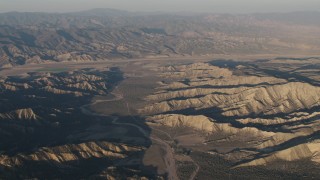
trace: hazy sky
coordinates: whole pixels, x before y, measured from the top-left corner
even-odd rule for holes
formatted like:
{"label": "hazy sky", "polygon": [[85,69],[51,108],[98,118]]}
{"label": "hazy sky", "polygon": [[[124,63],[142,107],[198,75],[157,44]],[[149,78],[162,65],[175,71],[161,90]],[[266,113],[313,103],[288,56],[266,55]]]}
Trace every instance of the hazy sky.
{"label": "hazy sky", "polygon": [[320,8],[320,0],[0,0],[0,12],[17,11],[27,11],[56,12],[77,11],[95,8],[111,8],[134,11],[181,11],[204,12],[217,12],[236,13],[259,12],[277,12],[300,11],[318,11]]}

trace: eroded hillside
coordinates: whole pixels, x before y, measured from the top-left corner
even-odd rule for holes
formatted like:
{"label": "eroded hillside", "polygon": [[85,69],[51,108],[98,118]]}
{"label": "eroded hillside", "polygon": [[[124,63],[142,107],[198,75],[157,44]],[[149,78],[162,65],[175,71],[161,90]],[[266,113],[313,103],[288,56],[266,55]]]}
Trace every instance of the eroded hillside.
{"label": "eroded hillside", "polygon": [[150,143],[148,138],[135,129],[127,129],[117,122],[127,118],[125,117],[104,116],[91,112],[89,105],[94,96],[110,96],[110,102],[113,98],[110,93],[124,77],[119,68],[102,67],[98,70],[90,68],[69,70],[61,72],[50,72],[39,70],[18,76],[2,77],[0,81],[0,110],[0,140],[1,144],[0,159],[0,178],[11,179],[39,178],[44,177],[51,179],[62,178],[67,179],[84,178],[111,178],[118,179],[130,177],[157,177],[150,167],[148,173],[143,172],[142,156]]}
{"label": "eroded hillside", "polygon": [[11,74],[0,78],[1,95],[0,110],[0,178],[11,179],[39,178],[45,176],[49,179],[58,179],[62,178],[75,179],[87,178],[96,179],[210,179],[226,179],[230,178],[239,179],[253,178],[264,179],[282,179],[303,178],[310,179],[319,176],[319,157],[320,104],[319,57],[296,58],[278,57],[279,58],[229,60],[219,59],[210,60],[204,59],[146,59],[115,62],[75,63],[63,63],[20,66],[5,70],[1,74]]}
{"label": "eroded hillside", "polygon": [[[310,14],[306,13],[278,14],[271,15],[267,14],[234,15],[220,14],[207,14],[191,15],[135,13],[117,11],[99,10],[100,13],[88,12],[55,14],[41,13],[0,13],[0,67],[5,68],[18,65],[36,63],[70,61],[92,61],[114,59],[125,59],[151,57],[201,56],[217,54],[240,54],[244,55],[267,54],[292,54],[317,55],[320,49],[320,43],[317,38],[320,32],[319,24],[315,19],[319,19],[319,13]],[[291,21],[289,16],[293,16],[296,21]]]}
{"label": "eroded hillside", "polygon": [[158,75],[164,79],[159,82],[156,92],[144,98],[148,102],[146,106],[140,109],[139,112],[148,116],[147,120],[149,125],[155,129],[165,132],[176,148],[191,157],[196,158],[198,156],[188,155],[192,151],[209,153],[213,156],[217,156],[229,162],[231,167],[236,169],[251,166],[263,166],[267,167],[275,165],[280,161],[287,162],[294,162],[299,165],[299,161],[307,160],[309,164],[319,164],[320,154],[319,142],[320,120],[320,89],[316,65],[320,62],[318,58],[291,60],[292,65],[288,68],[286,61],[282,62],[278,59],[250,62],[242,62],[222,60],[205,63],[193,63],[185,65],[169,65],[157,68]]}

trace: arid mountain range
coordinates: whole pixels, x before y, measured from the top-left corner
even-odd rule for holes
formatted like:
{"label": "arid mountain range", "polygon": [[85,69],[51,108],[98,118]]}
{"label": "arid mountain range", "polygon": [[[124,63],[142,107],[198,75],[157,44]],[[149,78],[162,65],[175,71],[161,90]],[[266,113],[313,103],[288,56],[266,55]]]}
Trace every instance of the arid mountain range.
{"label": "arid mountain range", "polygon": [[319,53],[320,47],[320,25],[318,21],[320,13],[310,13],[306,12],[281,14],[242,14],[238,15],[224,14],[192,14],[136,13],[106,9],[98,9],[84,12],[57,14],[39,13],[23,13],[13,12],[0,14],[0,67],[8,67],[18,65],[51,61],[87,61],[131,58],[172,56],[187,56],[221,54],[304,54],[312,55]]}
{"label": "arid mountain range", "polygon": [[137,13],[106,9],[98,9],[83,12],[55,14],[43,13],[20,13],[14,12],[0,14],[0,179],[119,179],[136,180],[159,179],[180,180],[189,179],[320,179],[320,168],[320,12],[308,12],[261,14],[239,14]]}

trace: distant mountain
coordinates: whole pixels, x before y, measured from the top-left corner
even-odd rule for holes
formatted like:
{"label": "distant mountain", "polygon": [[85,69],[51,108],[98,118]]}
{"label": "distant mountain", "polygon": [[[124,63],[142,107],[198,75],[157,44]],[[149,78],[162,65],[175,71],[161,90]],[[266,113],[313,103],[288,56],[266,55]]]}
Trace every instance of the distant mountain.
{"label": "distant mountain", "polygon": [[84,16],[127,16],[133,14],[133,13],[127,11],[114,9],[106,8],[98,8],[94,9],[83,11],[78,12],[66,13],[67,14],[77,15]]}
{"label": "distant mountain", "polygon": [[320,16],[320,12],[304,12],[280,14],[244,14],[240,15],[222,14],[195,14],[191,15],[135,13],[110,9],[96,9],[87,11],[70,13],[23,13],[13,12],[0,14],[0,67],[5,67],[30,63],[38,63],[46,61],[86,61],[119,58],[136,58],[154,56],[208,55],[213,54],[300,54],[317,54],[320,49],[320,40],[314,37],[319,37],[320,31],[320,24],[317,20]]}
{"label": "distant mountain", "polygon": [[283,13],[271,13],[257,14],[253,15],[258,18],[256,19],[267,20],[277,21],[279,22],[295,24],[307,25],[311,25],[320,26],[320,20],[319,22],[320,16],[320,12],[315,12],[301,12]]}

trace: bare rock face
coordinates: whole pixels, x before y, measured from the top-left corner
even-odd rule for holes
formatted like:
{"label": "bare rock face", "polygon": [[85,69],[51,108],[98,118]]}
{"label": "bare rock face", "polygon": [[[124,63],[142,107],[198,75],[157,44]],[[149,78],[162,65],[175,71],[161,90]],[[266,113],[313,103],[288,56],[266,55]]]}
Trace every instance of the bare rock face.
{"label": "bare rock face", "polygon": [[20,120],[38,120],[39,118],[33,111],[31,108],[26,108],[28,109],[18,109],[18,110],[7,113],[0,114],[0,118],[3,119]]}
{"label": "bare rock face", "polygon": [[45,91],[50,92],[54,94],[72,94],[76,96],[80,96],[84,95],[80,92],[74,91],[63,90],[51,87],[52,86],[48,86],[44,88]]}
{"label": "bare rock face", "polygon": [[319,147],[320,143],[318,139],[309,143],[306,143],[302,144],[283,150],[273,153],[265,157],[256,159],[246,163],[240,165],[237,167],[252,166],[265,165],[269,163],[277,160],[292,161],[309,158],[314,162],[316,163],[320,163],[320,154]]}
{"label": "bare rock face", "polygon": [[253,118],[237,119],[237,121],[243,124],[247,124],[252,123],[252,124],[271,125],[276,125],[283,124],[291,122],[297,122],[306,120],[319,117],[320,116],[320,112],[306,113],[308,112],[298,112],[296,113],[292,113],[285,117],[284,118],[276,117],[272,119],[260,118]]}
{"label": "bare rock face", "polygon": [[15,166],[20,166],[25,161],[44,161],[53,163],[58,165],[64,163],[71,161],[79,161],[84,159],[95,158],[107,158],[111,160],[116,159],[122,159],[126,157],[127,153],[140,151],[143,149],[136,147],[132,147],[122,144],[115,144],[107,142],[88,142],[86,143],[76,144],[72,144],[47,148],[42,148],[35,152],[31,154],[20,154],[16,156],[11,157],[5,156],[0,157],[0,164],[6,166],[10,167]]}
{"label": "bare rock face", "polygon": [[79,89],[89,90],[93,90],[93,87],[86,81],[83,82],[74,84],[70,84],[66,86],[71,87]]}
{"label": "bare rock face", "polygon": [[246,133],[254,133],[252,134],[260,133],[265,136],[269,137],[275,134],[274,133],[264,132],[257,130],[259,129],[253,128],[245,128],[241,129],[233,127],[232,126],[231,124],[225,123],[222,124],[215,121],[205,116],[187,116],[176,114],[172,114],[170,115],[165,115],[153,116],[147,119],[149,121],[158,123],[166,126],[173,127],[188,127],[193,128],[199,131],[205,132],[209,134],[217,133],[218,132],[229,134]]}

